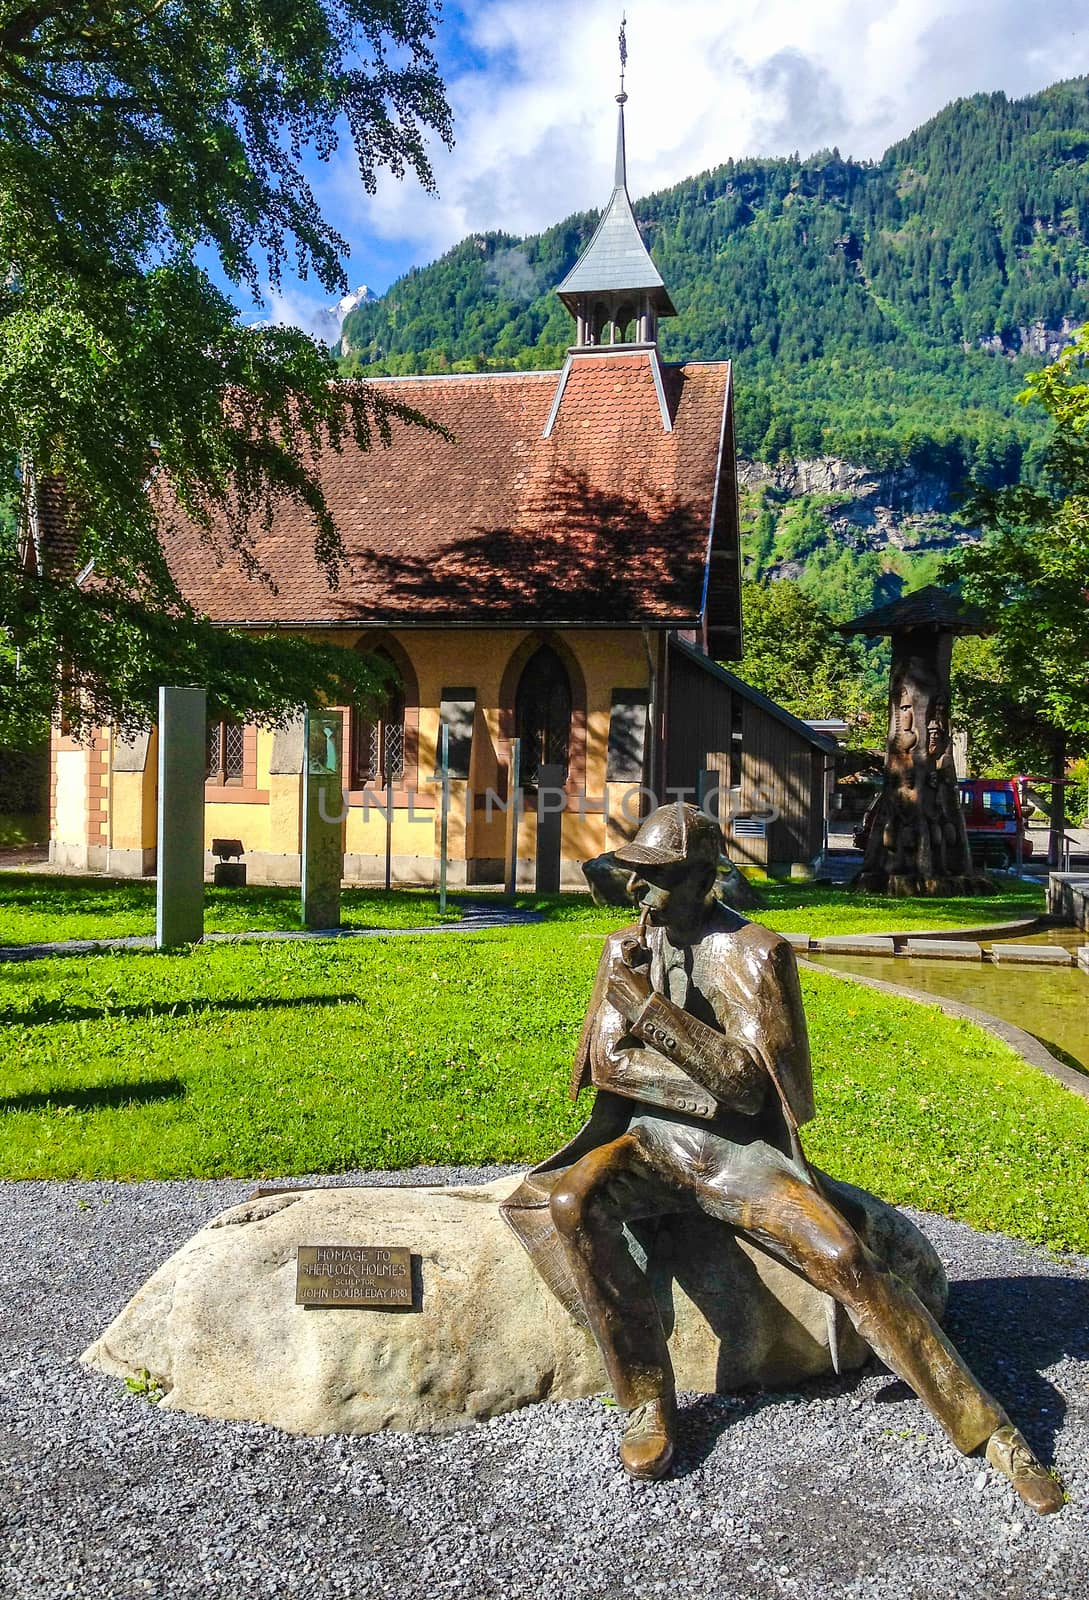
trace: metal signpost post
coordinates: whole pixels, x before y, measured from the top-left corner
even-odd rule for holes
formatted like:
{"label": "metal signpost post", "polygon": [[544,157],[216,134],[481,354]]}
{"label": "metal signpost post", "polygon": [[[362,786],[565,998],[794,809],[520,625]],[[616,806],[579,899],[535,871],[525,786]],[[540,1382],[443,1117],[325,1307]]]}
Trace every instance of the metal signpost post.
{"label": "metal signpost post", "polygon": [[558,763],[542,763],[538,770],[537,787],[537,808],[535,838],[535,886],[537,894],[554,894],[559,892],[561,877],[561,861],[564,794],[564,767]]}
{"label": "metal signpost post", "polygon": [[441,797],[440,850],[440,882],[439,905],[440,915],[445,915],[447,902],[448,829],[450,804],[449,745],[449,725],[444,722],[441,729],[440,747]]}
{"label": "metal signpost post", "polygon": [[199,941],[203,938],[204,850],[204,789],[207,761],[206,691],[201,687],[160,687],[158,730],[157,878],[156,944],[161,950]]}
{"label": "metal signpost post", "polygon": [[521,739],[516,737],[511,741],[510,772],[511,785],[508,800],[509,811],[512,818],[510,852],[506,888],[507,897],[513,902],[517,891],[518,839],[521,807],[521,775],[520,771]]}

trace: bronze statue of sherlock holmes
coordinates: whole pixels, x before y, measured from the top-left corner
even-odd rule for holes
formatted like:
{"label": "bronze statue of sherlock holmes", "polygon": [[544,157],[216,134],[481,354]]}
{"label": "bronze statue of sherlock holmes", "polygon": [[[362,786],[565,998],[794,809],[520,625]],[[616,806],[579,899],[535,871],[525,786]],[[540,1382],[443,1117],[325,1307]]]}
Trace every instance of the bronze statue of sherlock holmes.
{"label": "bronze statue of sherlock holmes", "polygon": [[580,1039],[572,1092],[592,1083],[598,1091],[591,1119],[570,1145],[533,1170],[503,1210],[550,1286],[587,1322],[598,1344],[618,1403],[627,1413],[620,1460],[633,1478],[656,1479],[669,1472],[675,1435],[675,1384],[665,1337],[650,1286],[629,1251],[622,1228],[630,1221],[698,1207],[779,1257],[841,1305],[871,1349],[924,1401],[961,1451],[981,1450],[1034,1510],[1051,1513],[1063,1504],[1062,1486],[1042,1467],[999,1404],[984,1390],[910,1287],[873,1254],[825,1194],[802,1149],[797,1127],[815,1115],[807,1035],[793,950],[787,941],[715,902],[711,893],[723,842],[719,825],[692,806],[670,805],[655,811],[616,856],[634,872],[633,892],[643,907],[639,925],[608,937]]}

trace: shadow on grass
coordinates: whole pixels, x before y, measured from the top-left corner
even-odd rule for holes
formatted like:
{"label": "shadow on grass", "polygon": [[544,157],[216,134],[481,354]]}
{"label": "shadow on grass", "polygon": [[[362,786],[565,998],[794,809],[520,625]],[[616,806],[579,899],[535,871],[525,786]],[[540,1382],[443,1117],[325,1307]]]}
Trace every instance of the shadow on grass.
{"label": "shadow on grass", "polygon": [[158,1001],[139,1004],[96,1007],[74,1004],[55,997],[36,999],[25,1007],[0,1007],[0,1023],[20,1024],[25,1026],[107,1020],[139,1021],[217,1013],[244,1013],[300,1009],[314,1007],[333,1007],[353,1003],[354,996],[322,994],[309,996],[287,997],[279,996]]}
{"label": "shadow on grass", "polygon": [[178,1078],[169,1078],[150,1083],[118,1083],[63,1090],[43,1091],[0,1097],[0,1113],[52,1109],[95,1110],[179,1099],[185,1095],[185,1086]]}

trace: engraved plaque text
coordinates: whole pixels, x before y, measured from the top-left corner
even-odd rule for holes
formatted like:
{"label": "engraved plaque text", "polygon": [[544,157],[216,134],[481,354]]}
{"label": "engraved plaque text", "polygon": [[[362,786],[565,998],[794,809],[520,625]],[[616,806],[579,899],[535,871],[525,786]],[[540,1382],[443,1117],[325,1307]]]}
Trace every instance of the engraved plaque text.
{"label": "engraved plaque text", "polygon": [[297,1246],[296,1303],[303,1306],[346,1307],[410,1306],[413,1302],[409,1248],[324,1244]]}

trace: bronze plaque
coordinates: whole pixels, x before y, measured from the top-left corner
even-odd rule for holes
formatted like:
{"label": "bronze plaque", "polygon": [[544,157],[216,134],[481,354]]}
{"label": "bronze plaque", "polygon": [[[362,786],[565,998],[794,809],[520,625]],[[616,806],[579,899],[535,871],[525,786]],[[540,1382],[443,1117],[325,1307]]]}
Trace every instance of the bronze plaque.
{"label": "bronze plaque", "polygon": [[348,1307],[411,1306],[413,1302],[410,1252],[409,1248],[325,1244],[297,1246],[296,1303],[303,1306]]}

